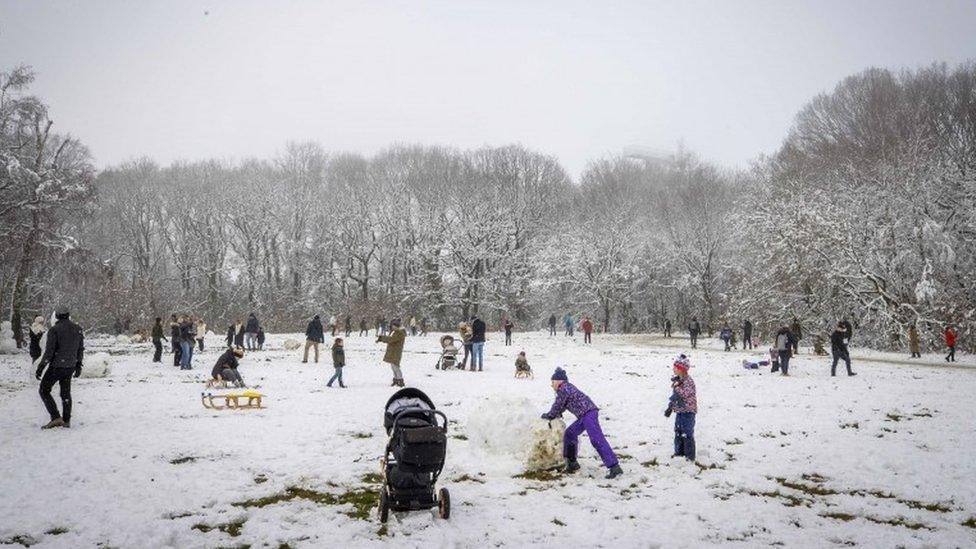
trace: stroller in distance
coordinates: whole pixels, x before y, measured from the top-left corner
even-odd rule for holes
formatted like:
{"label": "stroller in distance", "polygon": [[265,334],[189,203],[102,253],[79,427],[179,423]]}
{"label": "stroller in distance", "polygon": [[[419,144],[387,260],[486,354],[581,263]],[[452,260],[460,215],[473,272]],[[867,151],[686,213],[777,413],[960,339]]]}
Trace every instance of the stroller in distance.
{"label": "stroller in distance", "polygon": [[417,388],[404,388],[393,394],[385,406],[384,425],[389,437],[381,464],[383,476],[383,486],[379,500],[380,521],[384,523],[388,520],[389,512],[423,510],[437,507],[439,516],[446,520],[450,515],[450,495],[446,488],[434,489],[445,462],[447,419],[444,413],[437,410],[428,396]]}
{"label": "stroller in distance", "polygon": [[435,366],[436,369],[445,370],[458,368],[458,354],[460,350],[454,337],[450,335],[445,335],[440,338],[442,351]]}

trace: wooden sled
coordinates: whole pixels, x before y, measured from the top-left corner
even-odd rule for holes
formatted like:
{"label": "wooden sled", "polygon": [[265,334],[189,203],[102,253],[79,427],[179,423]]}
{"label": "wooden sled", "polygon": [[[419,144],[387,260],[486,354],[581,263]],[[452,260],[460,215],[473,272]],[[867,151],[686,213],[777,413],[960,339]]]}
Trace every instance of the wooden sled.
{"label": "wooden sled", "polygon": [[516,370],[514,377],[517,379],[522,378],[534,379],[534,376],[531,370]]}
{"label": "wooden sled", "polygon": [[[204,407],[208,409],[220,410],[229,408],[232,409],[259,409],[263,408],[262,403],[263,394],[251,390],[247,390],[239,393],[215,394],[209,393],[201,393],[201,400]],[[222,404],[215,402],[215,399],[224,399]]]}

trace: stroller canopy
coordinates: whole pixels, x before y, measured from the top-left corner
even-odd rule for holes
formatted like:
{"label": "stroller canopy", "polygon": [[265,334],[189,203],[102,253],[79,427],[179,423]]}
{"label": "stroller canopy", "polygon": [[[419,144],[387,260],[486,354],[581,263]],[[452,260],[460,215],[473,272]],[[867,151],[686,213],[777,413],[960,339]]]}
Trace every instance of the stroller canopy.
{"label": "stroller canopy", "polygon": [[418,389],[409,387],[400,390],[392,395],[385,406],[384,425],[388,431],[392,428],[392,423],[396,414],[402,411],[411,409],[422,410],[434,410],[436,408],[431,399],[422,391]]}

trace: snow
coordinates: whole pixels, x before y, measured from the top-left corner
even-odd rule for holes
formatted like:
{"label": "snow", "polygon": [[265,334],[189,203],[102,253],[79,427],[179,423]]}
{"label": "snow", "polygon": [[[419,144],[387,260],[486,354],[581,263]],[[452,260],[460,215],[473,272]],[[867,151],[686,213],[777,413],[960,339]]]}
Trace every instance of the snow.
{"label": "snow", "polygon": [[17,347],[13,334],[10,321],[2,321],[0,324],[0,354],[7,354],[16,353],[20,351]]}
{"label": "snow", "polygon": [[[151,344],[120,345],[112,338],[88,337],[89,352],[99,353],[111,369],[106,378],[73,380],[75,416],[70,430],[38,431],[46,417],[33,380],[25,382],[21,365],[28,355],[0,355],[0,542],[31,539],[39,547],[210,547],[231,545],[313,547],[456,547],[565,545],[579,547],[819,546],[854,544],[871,547],[973,545],[976,530],[962,524],[976,516],[976,464],[971,402],[976,386],[974,362],[951,368],[934,355],[910,366],[902,356],[853,350],[857,377],[828,377],[829,362],[805,350],[791,362],[791,378],[741,368],[742,358],[762,358],[763,351],[722,353],[713,339],[691,353],[700,409],[697,425],[698,465],[671,459],[672,422],[662,417],[669,391],[670,363],[686,342],[654,336],[594,336],[593,347],[570,338],[516,333],[514,347],[488,342],[485,373],[434,370],[440,334],[408,338],[404,358],[405,380],[427,392],[449,419],[448,461],[440,485],[452,490],[452,517],[444,522],[428,511],[394,515],[384,529],[373,512],[366,520],[350,516],[352,505],[327,505],[298,497],[264,506],[234,505],[301,487],[335,495],[378,486],[367,474],[376,473],[385,442],[383,407],[391,392],[389,369],[380,363],[384,347],[369,337],[346,339],[346,389],[323,387],[333,370],[327,361],[302,365],[300,350],[284,351],[282,342],[300,335],[270,335],[266,351],[246,354],[240,368],[245,379],[266,395],[264,410],[205,410],[198,400],[221,340],[210,337],[207,352],[195,353],[195,371],[180,372],[165,355],[163,364],[151,364]],[[566,364],[571,380],[599,404],[604,431],[621,460],[625,476],[609,482],[595,452],[584,439],[580,448],[581,472],[554,480],[520,478],[533,431],[553,399],[548,375],[556,364]],[[516,350],[524,348],[537,376],[533,381],[513,378]]]}

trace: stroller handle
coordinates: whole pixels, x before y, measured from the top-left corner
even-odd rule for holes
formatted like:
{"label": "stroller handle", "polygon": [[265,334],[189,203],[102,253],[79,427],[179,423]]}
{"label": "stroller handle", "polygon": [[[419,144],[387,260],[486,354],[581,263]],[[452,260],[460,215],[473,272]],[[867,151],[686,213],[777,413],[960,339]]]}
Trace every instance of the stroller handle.
{"label": "stroller handle", "polygon": [[[445,433],[447,429],[447,418],[445,414],[438,410],[424,410],[414,408],[416,409],[407,409],[399,411],[395,414],[391,427],[391,432],[396,430],[398,423],[405,413],[420,413],[427,416],[434,424],[434,426],[441,428]],[[443,426],[437,425],[437,415],[443,420]]]}

